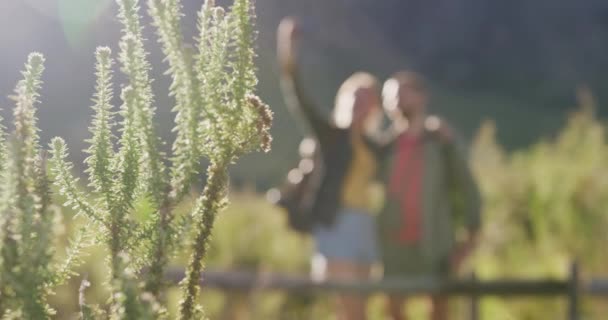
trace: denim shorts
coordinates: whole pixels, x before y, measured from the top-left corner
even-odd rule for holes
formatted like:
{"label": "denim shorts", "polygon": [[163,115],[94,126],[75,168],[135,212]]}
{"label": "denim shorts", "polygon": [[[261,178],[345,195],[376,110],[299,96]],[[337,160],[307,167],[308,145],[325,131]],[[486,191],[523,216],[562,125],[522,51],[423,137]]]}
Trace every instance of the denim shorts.
{"label": "denim shorts", "polygon": [[371,214],[359,209],[350,209],[346,208],[340,210],[336,217],[335,223],[330,226],[319,226],[313,231],[313,235],[316,246],[316,253],[327,259],[332,259],[346,261],[361,264],[372,264],[378,261],[379,257],[376,229],[374,216]]}

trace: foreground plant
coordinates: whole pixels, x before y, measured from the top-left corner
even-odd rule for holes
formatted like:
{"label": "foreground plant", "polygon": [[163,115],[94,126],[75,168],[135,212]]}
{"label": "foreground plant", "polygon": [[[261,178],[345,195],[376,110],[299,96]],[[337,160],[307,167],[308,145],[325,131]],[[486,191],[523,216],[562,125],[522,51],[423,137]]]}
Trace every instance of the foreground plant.
{"label": "foreground plant", "polygon": [[47,296],[52,293],[52,289],[72,276],[71,269],[81,262],[79,255],[87,240],[81,233],[68,251],[67,259],[59,264],[54,259],[54,215],[49,208],[51,204],[50,185],[46,172],[46,164],[39,143],[37,119],[35,115],[45,58],[40,54],[34,53],[29,56],[22,79],[18,82],[13,99],[16,103],[13,114],[15,128],[8,139],[4,127],[0,127],[0,193],[0,319],[47,319],[54,313],[47,303]]}
{"label": "foreground plant", "polygon": [[[118,58],[122,70],[128,80],[121,93],[122,104],[117,117],[112,104],[112,60],[110,48],[99,48],[96,53],[97,84],[93,107],[95,114],[90,130],[87,164],[90,192],[82,192],[70,172],[73,166],[66,160],[67,148],[62,138],[52,140],[53,168],[57,183],[70,205],[98,226],[109,253],[108,263],[110,271],[109,283],[112,293],[108,315],[115,319],[135,319],[166,317],[163,276],[180,237],[191,237],[191,255],[185,279],[182,283],[183,297],[180,306],[180,319],[202,318],[202,313],[196,305],[200,276],[216,214],[225,206],[228,180],[228,167],[242,155],[257,150],[269,151],[271,138],[268,131],[273,117],[270,110],[254,93],[257,80],[255,75],[253,43],[254,39],[253,4],[248,0],[236,0],[228,12],[207,0],[199,15],[199,34],[195,52],[185,51],[180,26],[181,6],[178,0],[149,0],[148,6],[162,46],[173,82],[169,90],[175,99],[175,139],[171,156],[165,156],[159,149],[163,143],[156,133],[154,123],[155,105],[139,14],[138,0],[118,0],[120,21],[124,25]],[[177,217],[174,208],[186,195],[197,178],[202,157],[209,160],[207,184],[188,217]],[[139,201],[146,201],[153,209],[153,213],[146,219],[137,218],[133,208]],[[83,305],[83,319],[94,313],[90,307]],[[115,118],[119,118],[118,127],[119,136],[114,135]],[[183,225],[194,225],[189,230]]]}

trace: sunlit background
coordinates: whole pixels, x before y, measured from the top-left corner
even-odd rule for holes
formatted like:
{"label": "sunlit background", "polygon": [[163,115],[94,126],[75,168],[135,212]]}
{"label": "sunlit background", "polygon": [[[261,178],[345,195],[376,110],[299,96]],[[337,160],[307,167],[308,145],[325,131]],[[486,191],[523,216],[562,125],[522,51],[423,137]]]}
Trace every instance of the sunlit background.
{"label": "sunlit background", "polygon": [[[384,78],[397,69],[414,68],[430,78],[433,92],[432,109],[454,123],[471,144],[473,166],[485,196],[484,243],[468,267],[487,277],[509,274],[526,276],[565,275],[571,258],[580,257],[588,274],[608,275],[608,256],[604,252],[608,220],[604,212],[608,201],[608,144],[604,139],[602,118],[608,110],[602,106],[608,97],[608,0],[525,0],[493,1],[481,0],[257,0],[260,94],[276,113],[273,151],[268,155],[250,155],[233,170],[234,186],[250,186],[236,195],[235,204],[218,227],[211,266],[305,272],[307,264],[308,241],[285,230],[283,214],[264,202],[262,192],[279,183],[297,158],[296,148],[304,132],[286,110],[279,91],[275,51],[275,30],[282,16],[297,15],[303,23],[302,56],[304,83],[318,105],[328,111],[340,82],[356,70],[366,70]],[[71,146],[75,163],[85,157],[75,151],[83,149],[92,110],[94,49],[101,44],[117,49],[120,25],[115,17],[116,7],[112,0],[0,0],[0,104],[4,118],[10,118],[10,94],[29,51],[43,52],[47,58],[39,117],[43,146],[54,136],[63,136]],[[169,80],[148,16],[142,11],[153,74],[158,113],[158,128],[170,140],[171,116],[167,91]],[[484,306],[488,319],[552,319],[566,308],[557,301],[512,304],[490,299]],[[303,307],[323,315],[325,305],[311,297],[290,297],[266,295],[251,319],[283,319],[287,309]],[[186,40],[196,33],[195,14],[203,1],[184,0]],[[245,306],[242,295],[231,300],[218,294],[210,299],[211,313],[219,315],[232,303]],[[606,312],[599,303],[586,303],[591,320]],[[381,302],[376,298],[371,309],[379,312]],[[60,303],[74,309],[75,300]]]}
{"label": "sunlit background", "polygon": [[[370,70],[383,78],[398,68],[413,67],[429,76],[435,88],[434,110],[447,116],[470,137],[477,129],[482,119],[491,118],[497,121],[499,139],[510,148],[524,146],[543,136],[551,136],[563,123],[565,114],[575,105],[575,87],[588,84],[601,101],[604,94],[608,57],[604,53],[608,47],[608,4],[604,1],[510,1],[502,4],[478,0],[442,1],[378,0],[258,0],[260,90],[263,97],[270,101],[278,117],[274,130],[276,141],[273,154],[292,154],[300,132],[293,130],[295,121],[287,116],[278,89],[274,51],[274,32],[281,17],[291,14],[300,17],[305,25],[302,56],[306,83],[320,105],[330,109],[336,88],[346,76],[359,69]],[[10,92],[26,54],[34,50],[43,52],[49,58],[43,94],[45,103],[40,112],[44,140],[56,135],[64,136],[73,145],[80,142],[85,134],[93,85],[93,51],[97,45],[116,46],[119,29],[112,0],[5,0],[0,3],[2,58],[0,62],[0,92]],[[161,75],[164,67],[151,28],[147,27],[148,45],[154,65],[160,120],[159,126],[167,132],[170,120],[165,92],[169,78]],[[255,175],[247,168],[238,168],[238,175],[268,186],[279,179],[273,168],[288,168],[294,157],[273,157],[276,161],[262,161],[255,155],[245,166],[254,164],[258,169]],[[195,13],[202,1],[185,0],[185,28],[188,39],[196,30]],[[9,105],[5,93],[0,105]],[[510,130],[515,123],[519,130]]]}

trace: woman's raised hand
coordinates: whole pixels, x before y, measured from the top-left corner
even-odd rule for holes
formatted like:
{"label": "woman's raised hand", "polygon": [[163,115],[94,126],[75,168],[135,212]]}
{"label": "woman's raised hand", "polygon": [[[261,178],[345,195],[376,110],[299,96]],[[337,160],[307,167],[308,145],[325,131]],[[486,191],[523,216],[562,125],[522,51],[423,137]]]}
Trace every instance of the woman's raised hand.
{"label": "woman's raised hand", "polygon": [[299,30],[299,26],[297,20],[292,17],[287,17],[282,20],[278,28],[277,35],[277,51],[279,62],[282,72],[293,73],[295,70],[297,58],[297,47],[298,41],[297,41]]}

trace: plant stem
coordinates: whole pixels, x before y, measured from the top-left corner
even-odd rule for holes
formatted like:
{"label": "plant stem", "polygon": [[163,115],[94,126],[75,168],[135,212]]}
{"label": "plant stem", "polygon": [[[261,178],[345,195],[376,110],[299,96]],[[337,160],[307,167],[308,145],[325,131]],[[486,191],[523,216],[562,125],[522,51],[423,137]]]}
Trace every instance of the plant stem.
{"label": "plant stem", "polygon": [[183,298],[180,305],[180,319],[185,320],[193,319],[195,302],[198,295],[200,275],[203,267],[202,263],[207,251],[208,243],[216,216],[224,201],[225,190],[228,182],[228,167],[229,161],[220,161],[211,164],[208,170],[209,177],[208,182],[195,208],[195,212],[197,220],[197,227],[195,239],[192,245],[192,251],[185,279],[182,284]]}
{"label": "plant stem", "polygon": [[159,216],[156,236],[158,237],[153,250],[153,260],[149,272],[149,278],[146,284],[146,291],[154,295],[157,301],[161,301],[160,297],[163,285],[163,279],[165,270],[169,260],[168,251],[170,244],[170,235],[171,211],[172,205],[168,196],[163,201],[158,212]]}
{"label": "plant stem", "polygon": [[120,253],[122,241],[121,240],[121,227],[123,227],[121,216],[120,212],[115,211],[111,216],[110,227],[110,237],[108,240],[108,244],[110,251],[110,259],[111,275],[110,284],[112,288],[112,292],[111,303],[116,312],[119,308],[118,302],[114,293],[121,292],[122,286],[123,286],[122,271],[124,265],[122,260],[123,258]]}

